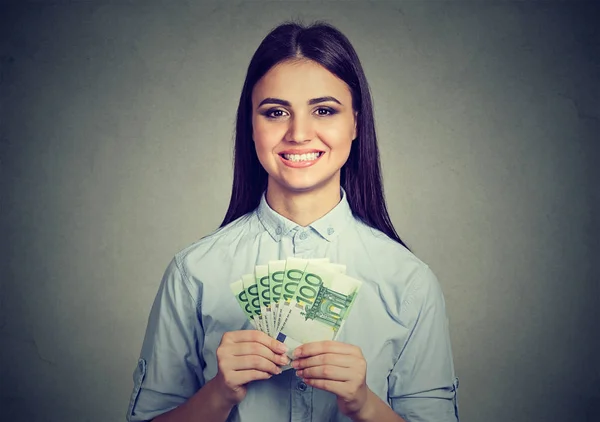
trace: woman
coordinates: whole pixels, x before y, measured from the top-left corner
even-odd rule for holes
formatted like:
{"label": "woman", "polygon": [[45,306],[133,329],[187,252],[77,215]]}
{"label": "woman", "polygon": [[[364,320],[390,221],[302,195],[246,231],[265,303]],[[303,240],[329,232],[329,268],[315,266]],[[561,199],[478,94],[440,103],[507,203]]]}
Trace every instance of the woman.
{"label": "woman", "polygon": [[[323,23],[306,27],[288,22],[267,35],[252,58],[243,88],[237,115],[234,180],[229,208],[220,229],[177,254],[167,269],[152,309],[138,365],[134,373],[134,388],[128,412],[128,421],[288,421],[457,421],[456,385],[443,296],[433,272],[408,250],[391,225],[384,201],[370,94],[360,62],[350,43],[337,29]],[[306,258],[330,258],[332,262],[345,263],[349,275],[364,282],[359,296],[337,341],[307,343],[295,350],[293,370],[281,371],[280,367],[289,363],[284,345],[250,326],[229,289],[230,283],[259,264],[291,256]]]}

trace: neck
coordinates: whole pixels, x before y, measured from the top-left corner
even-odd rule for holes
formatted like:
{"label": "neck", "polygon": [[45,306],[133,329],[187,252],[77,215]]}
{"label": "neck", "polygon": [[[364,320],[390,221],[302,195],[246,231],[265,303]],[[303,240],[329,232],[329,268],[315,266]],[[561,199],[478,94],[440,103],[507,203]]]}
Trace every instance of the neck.
{"label": "neck", "polygon": [[314,191],[302,192],[294,192],[283,189],[275,183],[269,183],[267,188],[266,197],[267,202],[272,209],[281,215],[301,226],[305,227],[324,216],[336,206],[341,200],[340,188],[339,184]]}

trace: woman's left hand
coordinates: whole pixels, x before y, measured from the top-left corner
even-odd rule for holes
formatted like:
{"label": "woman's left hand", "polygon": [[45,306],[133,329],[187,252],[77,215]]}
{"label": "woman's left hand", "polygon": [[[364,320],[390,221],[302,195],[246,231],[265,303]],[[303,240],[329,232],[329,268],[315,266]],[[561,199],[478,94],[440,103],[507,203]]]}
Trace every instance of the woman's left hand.
{"label": "woman's left hand", "polygon": [[297,371],[297,375],[303,379],[305,383],[313,387],[328,391],[336,395],[338,407],[343,414],[349,417],[353,417],[364,412],[369,396],[369,389],[366,383],[366,375],[367,365],[360,348],[352,345],[334,341],[323,341],[304,344],[295,349],[292,365]]}

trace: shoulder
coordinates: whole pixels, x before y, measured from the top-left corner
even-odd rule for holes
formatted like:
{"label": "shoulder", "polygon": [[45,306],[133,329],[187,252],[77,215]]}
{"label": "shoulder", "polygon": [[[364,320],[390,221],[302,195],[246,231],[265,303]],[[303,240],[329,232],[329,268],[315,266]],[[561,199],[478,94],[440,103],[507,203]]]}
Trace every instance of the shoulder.
{"label": "shoulder", "polygon": [[251,212],[243,216],[205,236],[177,253],[174,258],[177,266],[186,277],[194,276],[194,273],[203,268],[208,271],[216,266],[223,266],[224,263],[232,259],[232,251],[244,247],[245,242],[254,237],[253,233],[257,235],[260,233],[260,225],[255,212]]}
{"label": "shoulder", "polygon": [[376,268],[379,276],[383,279],[388,279],[392,278],[398,281],[406,281],[412,278],[415,274],[428,268],[426,264],[412,252],[400,243],[391,238],[381,231],[368,225],[359,219],[355,217],[354,233],[358,238],[358,243],[361,247],[362,252],[371,268]]}

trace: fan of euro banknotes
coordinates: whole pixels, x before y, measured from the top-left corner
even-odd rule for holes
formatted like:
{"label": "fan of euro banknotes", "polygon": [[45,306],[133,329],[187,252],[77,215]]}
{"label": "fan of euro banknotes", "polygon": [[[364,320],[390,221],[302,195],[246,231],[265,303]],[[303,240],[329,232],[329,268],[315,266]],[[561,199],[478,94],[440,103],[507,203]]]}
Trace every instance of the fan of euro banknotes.
{"label": "fan of euro banknotes", "polygon": [[346,265],[331,263],[328,258],[314,259],[304,259],[291,257],[286,260],[269,261],[267,265],[257,265],[252,274],[246,274],[230,285],[231,289],[244,313],[255,328],[282,342],[288,346],[288,355],[291,359],[294,348],[302,344],[310,342],[336,339],[347,318],[361,286],[362,282],[345,274]]}

